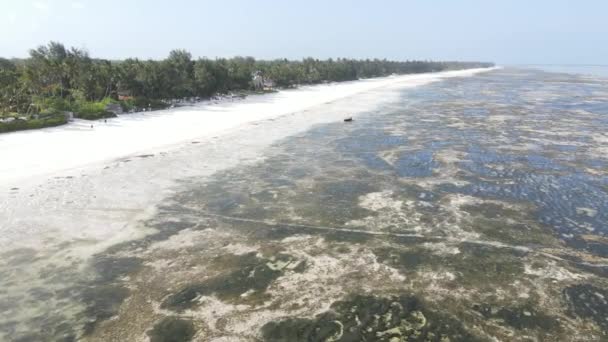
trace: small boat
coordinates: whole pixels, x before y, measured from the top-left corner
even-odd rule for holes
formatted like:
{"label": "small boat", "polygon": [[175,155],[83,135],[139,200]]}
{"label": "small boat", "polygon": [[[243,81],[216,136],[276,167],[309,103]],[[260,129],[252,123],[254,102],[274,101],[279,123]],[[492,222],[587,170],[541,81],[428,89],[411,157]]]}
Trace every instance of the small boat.
{"label": "small boat", "polygon": [[344,121],[345,122],[352,122],[353,120],[353,118],[351,117],[347,117],[349,118],[345,118]]}

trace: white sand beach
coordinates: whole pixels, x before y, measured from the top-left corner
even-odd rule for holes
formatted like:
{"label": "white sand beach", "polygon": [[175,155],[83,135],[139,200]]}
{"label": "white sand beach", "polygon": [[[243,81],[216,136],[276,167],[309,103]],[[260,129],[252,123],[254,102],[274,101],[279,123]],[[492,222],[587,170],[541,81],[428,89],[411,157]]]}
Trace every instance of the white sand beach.
{"label": "white sand beach", "polygon": [[251,96],[242,100],[221,103],[203,102],[196,105],[160,111],[121,115],[106,122],[77,120],[63,126],[0,135],[0,248],[5,251],[20,248],[31,248],[70,257],[91,255],[113,244],[149,233],[138,222],[152,212],[156,203],[186,183],[188,177],[204,177],[239,163],[259,160],[261,151],[275,141],[308,129],[315,124],[338,121],[388,105],[400,94],[400,90],[442,80],[451,77],[466,77],[490,69],[472,69],[426,74],[395,76],[349,82],[310,86],[264,95]]}

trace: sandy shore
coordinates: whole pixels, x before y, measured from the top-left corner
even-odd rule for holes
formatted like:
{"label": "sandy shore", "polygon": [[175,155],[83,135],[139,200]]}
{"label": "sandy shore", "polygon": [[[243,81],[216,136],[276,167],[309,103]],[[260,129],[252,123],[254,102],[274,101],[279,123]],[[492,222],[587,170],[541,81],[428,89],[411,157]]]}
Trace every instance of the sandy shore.
{"label": "sandy shore", "polygon": [[[0,160],[4,161],[0,167],[0,185],[16,185],[18,181],[30,179],[34,176],[47,175],[52,173],[108,160],[136,153],[145,153],[193,139],[199,139],[219,134],[249,123],[279,117],[287,114],[300,113],[314,107],[376,89],[412,87],[436,81],[446,77],[467,76],[478,72],[483,69],[466,70],[414,75],[396,76],[314,86],[306,86],[291,90],[285,90],[272,94],[248,96],[245,100],[219,103],[211,101],[174,109],[151,112],[144,112],[120,116],[106,122],[77,120],[65,126],[4,134],[0,135]],[[311,119],[310,124],[316,123]]]}
{"label": "sandy shore", "polygon": [[[0,180],[0,274],[8,275],[3,279],[0,303],[13,308],[0,314],[0,338],[25,334],[32,330],[37,317],[49,317],[45,323],[52,327],[64,322],[78,325],[87,309],[86,291],[77,290],[78,284],[89,283],[98,277],[91,267],[109,247],[143,238],[156,232],[155,228],[146,223],[171,196],[200,185],[206,178],[235,166],[256,163],[264,159],[271,145],[280,143],[281,139],[300,134],[318,123],[341,122],[343,118],[386,109],[399,101],[403,89],[438,81],[444,78],[469,76],[484,70],[467,70],[433,74],[402,76],[301,88],[262,96],[252,96],[240,102],[214,104],[210,103],[158,112],[125,115],[107,122],[97,122],[92,130],[89,122],[75,122],[65,126],[32,131],[11,133],[0,136]],[[58,294],[74,292],[79,300],[65,300]],[[50,297],[36,299],[39,293],[55,293]],[[95,294],[92,300],[106,301]]]}
{"label": "sandy shore", "polygon": [[[608,336],[605,244],[606,160],[601,152],[603,100],[608,94],[604,84],[569,76],[506,69],[475,77],[454,79],[407,91],[403,89],[452,76],[467,76],[472,72],[397,77],[300,89],[234,103],[211,104],[156,113],[130,126],[129,115],[97,130],[76,124],[47,132],[28,132],[25,136],[40,138],[38,144],[19,135],[2,136],[16,146],[23,175],[5,168],[0,207],[0,340],[162,341],[175,336],[194,341],[279,341],[304,339],[391,340],[407,337],[459,340],[603,340]],[[77,154],[39,168],[40,160],[54,154],[53,144],[72,147]],[[90,145],[107,144],[104,154],[91,154],[73,138],[83,136]]]}
{"label": "sandy shore", "polygon": [[[163,200],[218,172],[240,164],[253,163],[263,159],[265,149],[281,139],[304,131],[316,124],[340,121],[345,117],[377,110],[396,101],[403,89],[437,81],[447,77],[470,76],[483,70],[468,70],[433,74],[403,76],[307,87],[259,96],[251,96],[241,101],[226,103],[204,103],[194,106],[154,112],[125,115],[103,122],[96,122],[91,130],[91,122],[78,121],[59,127],[0,135],[0,251],[0,274],[4,274],[0,303],[15,308],[22,307],[23,298],[29,298],[38,291],[69,292],[77,283],[91,281],[90,258],[112,246],[149,235],[156,231],[144,223],[153,216]],[[29,303],[24,308],[5,311],[0,319],[0,339],[27,333],[33,329],[29,322],[36,317],[50,317],[50,312],[61,313],[62,320],[74,323],[86,308],[82,301],[63,301],[55,297]]]}
{"label": "sandy shore", "polygon": [[335,121],[390,104],[402,89],[435,82],[445,78],[469,76],[488,69],[473,69],[429,74],[398,76],[299,88],[267,95],[251,96],[243,101],[217,104],[205,103],[196,106],[146,113],[124,115],[105,123],[97,122],[92,130],[89,122],[77,121],[65,126],[0,135],[0,206],[0,216],[5,218],[0,224],[0,249],[29,248],[51,250],[67,241],[81,241],[82,248],[60,249],[61,254],[91,254],[117,242],[140,236],[148,232],[136,223],[154,210],[154,204],[174,191],[178,180],[206,176],[239,163],[258,160],[260,151],[277,140],[307,129],[315,124]]}

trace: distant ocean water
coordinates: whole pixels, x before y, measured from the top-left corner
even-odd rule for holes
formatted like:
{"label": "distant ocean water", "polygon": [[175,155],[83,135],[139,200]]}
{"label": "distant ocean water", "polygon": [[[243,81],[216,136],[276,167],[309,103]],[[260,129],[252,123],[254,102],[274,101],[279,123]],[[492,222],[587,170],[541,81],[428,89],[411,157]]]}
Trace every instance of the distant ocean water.
{"label": "distant ocean water", "polygon": [[549,64],[545,65],[541,64],[530,64],[528,65],[517,65],[517,67],[522,68],[536,69],[550,72],[563,73],[584,75],[601,77],[608,78],[608,65],[565,65]]}

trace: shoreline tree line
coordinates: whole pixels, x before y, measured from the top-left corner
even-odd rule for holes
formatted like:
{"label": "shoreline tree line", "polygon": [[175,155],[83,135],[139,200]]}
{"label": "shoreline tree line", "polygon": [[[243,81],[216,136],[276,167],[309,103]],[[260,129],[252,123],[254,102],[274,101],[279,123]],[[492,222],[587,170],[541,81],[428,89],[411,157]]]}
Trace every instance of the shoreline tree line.
{"label": "shoreline tree line", "polygon": [[96,119],[114,115],[106,109],[111,102],[120,106],[126,111],[144,108],[162,108],[167,106],[170,100],[187,98],[200,99],[226,93],[255,91],[258,85],[253,81],[255,77],[270,81],[278,88],[291,87],[299,85],[346,81],[397,74],[419,73],[492,66],[492,63],[460,62],[405,61],[338,59],[323,60],[308,58],[293,61],[285,59],[269,60],[256,60],[251,57],[240,57],[211,59],[203,58],[193,59],[191,54],[185,50],[173,50],[165,60],[142,60],[133,58],[117,61],[93,58],[85,49],[67,48],[59,42],[51,42],[46,45],[30,50],[28,59],[12,59],[0,58],[0,132],[57,125],[67,122],[65,112],[73,112],[75,117],[86,119]]}

